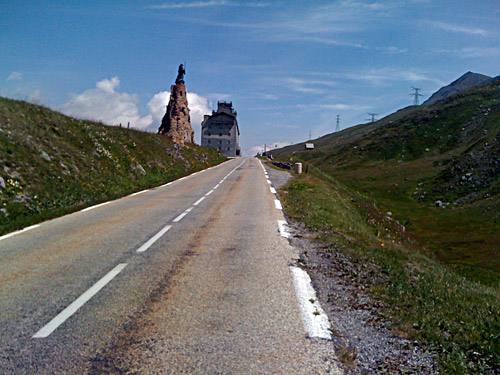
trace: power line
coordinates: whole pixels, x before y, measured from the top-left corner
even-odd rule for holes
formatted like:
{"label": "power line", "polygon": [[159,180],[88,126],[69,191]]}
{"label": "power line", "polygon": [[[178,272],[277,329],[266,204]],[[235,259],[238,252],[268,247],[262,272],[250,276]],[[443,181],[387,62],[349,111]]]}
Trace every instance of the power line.
{"label": "power line", "polygon": [[339,132],[340,130],[340,116],[341,115],[337,114],[336,119],[336,128],[335,132]]}
{"label": "power line", "polygon": [[417,88],[413,87],[412,88],[414,91],[414,93],[409,94],[409,95],[414,97],[413,104],[413,106],[418,106],[419,104],[419,96],[424,96],[418,92],[422,89],[421,88]]}
{"label": "power line", "polygon": [[375,113],[368,113],[369,117],[370,115],[371,117],[370,119],[366,119],[366,121],[374,122],[376,121],[375,116],[379,115]]}

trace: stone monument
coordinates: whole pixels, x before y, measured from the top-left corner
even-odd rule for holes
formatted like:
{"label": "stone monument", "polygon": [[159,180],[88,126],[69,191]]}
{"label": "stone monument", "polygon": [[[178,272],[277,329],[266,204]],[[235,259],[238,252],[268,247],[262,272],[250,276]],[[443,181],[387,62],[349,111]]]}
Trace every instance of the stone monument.
{"label": "stone monument", "polygon": [[184,77],[186,72],[183,64],[180,64],[177,77],[174,85],[171,86],[171,91],[170,100],[167,106],[166,114],[164,116],[160,127],[158,133],[166,136],[170,138],[175,142],[182,144],[187,143],[194,143],[194,131],[191,126]]}

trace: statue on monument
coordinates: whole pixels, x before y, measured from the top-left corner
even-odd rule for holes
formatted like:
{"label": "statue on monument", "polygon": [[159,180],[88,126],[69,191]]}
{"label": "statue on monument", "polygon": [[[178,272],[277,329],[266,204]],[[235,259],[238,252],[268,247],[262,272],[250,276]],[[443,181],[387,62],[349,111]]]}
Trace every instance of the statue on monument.
{"label": "statue on monument", "polygon": [[183,84],[184,82],[183,78],[186,73],[186,71],[183,64],[180,64],[178,70],[178,75],[175,82],[177,84]]}

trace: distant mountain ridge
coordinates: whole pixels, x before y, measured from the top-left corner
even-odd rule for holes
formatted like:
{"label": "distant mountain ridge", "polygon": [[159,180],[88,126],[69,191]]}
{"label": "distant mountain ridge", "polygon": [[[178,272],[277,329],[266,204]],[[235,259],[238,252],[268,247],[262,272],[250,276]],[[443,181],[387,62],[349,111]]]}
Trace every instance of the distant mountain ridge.
{"label": "distant mountain ridge", "polygon": [[430,105],[445,99],[461,91],[485,84],[495,79],[489,76],[469,71],[448,85],[443,87],[436,92],[428,99],[422,105]]}

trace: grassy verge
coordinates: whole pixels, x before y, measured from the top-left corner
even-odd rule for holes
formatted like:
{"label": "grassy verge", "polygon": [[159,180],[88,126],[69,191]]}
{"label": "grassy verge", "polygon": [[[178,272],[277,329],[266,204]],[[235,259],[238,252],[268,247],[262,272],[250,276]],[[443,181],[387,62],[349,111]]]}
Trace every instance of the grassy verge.
{"label": "grassy verge", "polygon": [[121,197],[137,191],[156,186],[219,163],[227,159],[218,155],[215,149],[192,145],[180,146],[163,136],[134,130],[108,126],[98,123],[71,118],[44,107],[0,97],[0,234],[5,233],[96,204]]}
{"label": "grassy verge", "polygon": [[381,212],[372,201],[351,190],[323,172],[310,167],[309,174],[296,177],[283,189],[282,195],[287,215],[293,220],[302,222],[311,230],[318,234],[317,240],[327,245],[332,252],[342,252],[358,265],[356,277],[359,283],[370,289],[374,297],[384,301],[389,308],[379,313],[391,316],[395,333],[425,343],[437,356],[442,374],[498,374],[500,370],[500,291],[498,287],[489,287],[462,277],[439,262],[413,238],[406,234],[403,226]]}

